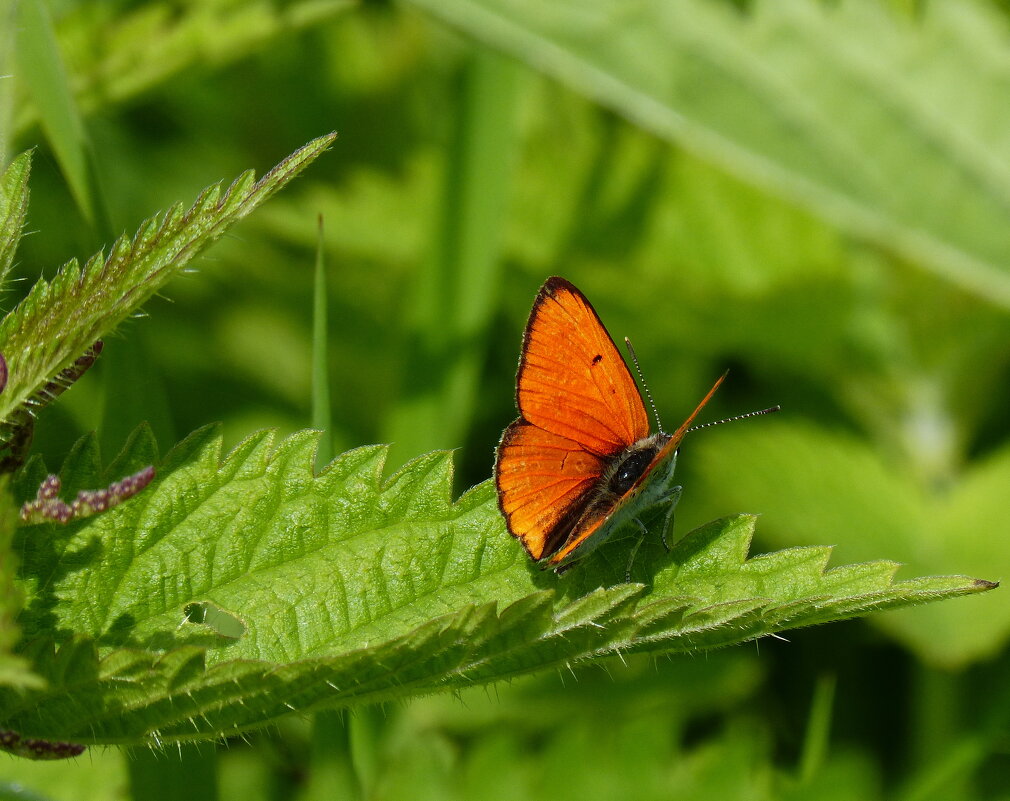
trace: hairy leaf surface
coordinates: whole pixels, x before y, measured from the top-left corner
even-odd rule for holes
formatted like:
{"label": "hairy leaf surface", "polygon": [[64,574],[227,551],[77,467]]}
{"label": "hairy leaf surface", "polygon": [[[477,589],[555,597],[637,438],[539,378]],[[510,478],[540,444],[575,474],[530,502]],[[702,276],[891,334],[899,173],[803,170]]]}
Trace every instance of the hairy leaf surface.
{"label": "hairy leaf surface", "polygon": [[[667,554],[655,543],[642,549],[633,583],[623,583],[627,542],[611,542],[561,578],[532,564],[504,528],[489,481],[451,501],[451,455],[428,453],[391,476],[383,477],[384,446],[363,447],[343,454],[315,476],[312,466],[317,435],[307,431],[276,443],[267,431],[252,436],[223,458],[219,434],[205,428],[169,452],[148,489],[104,514],[59,528],[50,524],[23,527],[15,547],[23,556],[21,579],[28,601],[20,620],[36,670],[49,684],[45,691],[0,694],[0,721],[24,734],[84,742],[161,742],[226,734],[263,724],[291,711],[390,699],[488,682],[620,652],[686,652],[736,643],[777,631],[990,588],[991,584],[960,576],[893,582],[895,563],[875,562],[827,570],[828,548],[799,548],[747,559],[755,518],[741,515],[721,519],[688,534]],[[151,436],[140,430],[114,465],[102,472],[93,439],[80,442],[60,472],[68,494],[157,461]],[[23,470],[17,494],[27,497],[44,471],[36,460]]]}
{"label": "hairy leaf surface", "polygon": [[336,136],[331,134],[309,142],[257,181],[250,170],[224,190],[219,184],[206,189],[188,210],[180,204],[144,223],[133,238],[122,237],[114,243],[107,255],[100,251],[81,268],[75,260],[63,266],[52,280],[40,279],[21,303],[0,322],[0,352],[7,358],[10,380],[0,398],[0,421],[8,421],[15,410],[43,389],[50,380],[153,295],[173,275],[238,221],[283,187],[330,145]]}

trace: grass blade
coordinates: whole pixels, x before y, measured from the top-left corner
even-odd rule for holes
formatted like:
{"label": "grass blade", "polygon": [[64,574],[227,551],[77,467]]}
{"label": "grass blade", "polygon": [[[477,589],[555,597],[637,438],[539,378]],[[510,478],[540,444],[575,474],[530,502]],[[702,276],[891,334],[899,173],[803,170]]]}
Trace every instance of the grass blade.
{"label": "grass blade", "polygon": [[461,445],[471,420],[485,338],[499,288],[501,227],[510,179],[511,154],[514,147],[517,97],[520,78],[519,66],[493,53],[478,50],[463,70],[459,121],[450,155],[433,253],[416,280],[413,314],[406,327],[407,344],[404,384],[399,401],[387,424],[385,437],[394,444],[391,458],[395,463],[428,449]]}
{"label": "grass blade", "polygon": [[98,235],[99,242],[113,239],[114,231],[100,187],[93,149],[75,104],[69,79],[63,66],[50,16],[44,0],[22,0],[20,6],[18,48],[18,66],[20,79],[28,86],[33,102],[38,110],[42,127],[53,149],[77,205],[85,219]]}

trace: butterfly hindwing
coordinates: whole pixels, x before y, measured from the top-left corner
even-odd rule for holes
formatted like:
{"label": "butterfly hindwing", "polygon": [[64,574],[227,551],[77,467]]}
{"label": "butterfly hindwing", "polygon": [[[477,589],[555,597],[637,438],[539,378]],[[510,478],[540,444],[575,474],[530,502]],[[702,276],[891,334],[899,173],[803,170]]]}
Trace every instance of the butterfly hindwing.
{"label": "butterfly hindwing", "polygon": [[518,537],[534,559],[545,558],[564,545],[571,531],[582,515],[592,496],[593,490],[606,465],[600,457],[582,448],[577,442],[552,433],[520,419],[511,424],[503,434],[496,462],[495,475],[500,507],[511,532]]}

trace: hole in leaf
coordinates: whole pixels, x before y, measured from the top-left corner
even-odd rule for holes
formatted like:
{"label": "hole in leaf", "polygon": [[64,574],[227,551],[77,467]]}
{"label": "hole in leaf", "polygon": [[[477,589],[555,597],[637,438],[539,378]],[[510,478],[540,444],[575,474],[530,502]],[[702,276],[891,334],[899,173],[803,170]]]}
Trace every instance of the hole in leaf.
{"label": "hole in leaf", "polygon": [[184,623],[188,623],[206,626],[221,636],[233,639],[238,639],[245,633],[246,627],[244,622],[236,615],[209,601],[201,601],[187,604],[184,608]]}

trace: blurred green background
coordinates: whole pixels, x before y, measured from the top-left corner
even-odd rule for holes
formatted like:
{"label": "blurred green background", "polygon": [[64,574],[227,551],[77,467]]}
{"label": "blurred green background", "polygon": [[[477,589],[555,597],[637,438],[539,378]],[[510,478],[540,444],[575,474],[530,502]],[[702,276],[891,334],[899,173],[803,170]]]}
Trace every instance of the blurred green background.
{"label": "blurred green background", "polygon": [[[682,449],[677,534],[725,513],[760,512],[758,552],[802,544],[835,544],[837,564],[890,557],[907,565],[902,575],[961,573],[999,581],[1010,573],[1006,496],[1010,487],[1010,292],[1010,19],[1002,3],[641,2],[367,2],[231,0],[52,2],[48,6],[114,233],[249,167],[262,171],[313,137],[337,129],[337,144],[296,183],[238,227],[113,336],[94,371],[40,418],[35,447],[55,467],[80,434],[96,427],[108,459],[138,422],[150,420],[164,450],[196,427],[221,420],[230,445],[265,425],[287,434],[310,424],[313,261],[320,215],[328,274],[333,448],[392,441],[391,469],[432,448],[455,448],[459,491],[489,478],[499,432],[515,417],[513,380],[524,323],[537,288],[549,274],[564,274],[589,296],[615,338],[631,336],[667,428],[676,426],[721,371],[732,372],[707,413],[709,420],[781,403],[781,415],[692,434]],[[30,764],[0,756],[0,798],[427,798],[1010,799],[1010,605],[1003,591],[801,632],[720,653],[596,666],[390,707],[291,721],[244,739],[163,754],[92,750],[72,764]],[[80,213],[38,116],[48,90],[19,51],[25,3],[5,2],[0,18],[0,138],[4,159],[35,146],[30,217],[8,310],[34,278],[102,246],[103,234]]]}

